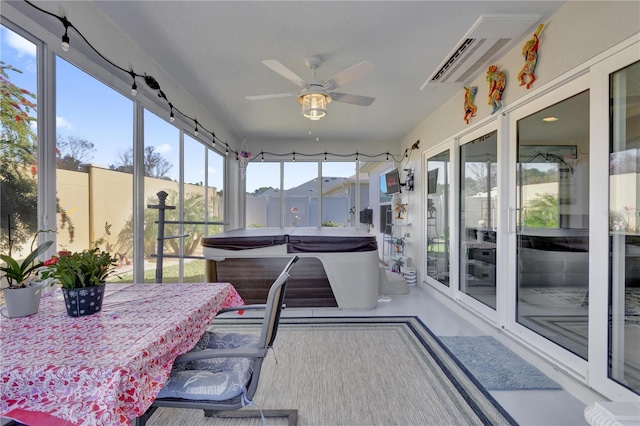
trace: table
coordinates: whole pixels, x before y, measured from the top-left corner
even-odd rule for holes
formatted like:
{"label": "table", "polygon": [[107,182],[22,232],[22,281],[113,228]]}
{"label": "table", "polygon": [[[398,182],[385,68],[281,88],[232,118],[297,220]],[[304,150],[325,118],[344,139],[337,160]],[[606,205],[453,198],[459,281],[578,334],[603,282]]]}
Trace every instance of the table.
{"label": "table", "polygon": [[[308,227],[293,227],[273,228],[245,228],[228,231],[202,238],[203,253],[209,271],[216,270],[215,264],[229,258],[261,259],[266,258],[289,258],[295,254],[302,258],[312,257],[318,259],[321,263],[338,306],[343,309],[372,309],[377,305],[378,295],[378,268],[379,258],[376,237],[364,231],[354,228]],[[241,294],[243,289],[238,288]]]}
{"label": "table", "polygon": [[38,313],[29,317],[8,319],[0,317],[0,349],[1,387],[0,412],[3,416],[14,409],[48,413],[76,425],[106,425],[127,424],[146,411],[167,379],[175,358],[191,349],[210,324],[216,313],[222,308],[245,304],[232,285],[224,283],[191,284],[107,284],[102,312],[93,315],[75,318],[69,317],[66,313],[63,300],[52,294],[43,295]]}

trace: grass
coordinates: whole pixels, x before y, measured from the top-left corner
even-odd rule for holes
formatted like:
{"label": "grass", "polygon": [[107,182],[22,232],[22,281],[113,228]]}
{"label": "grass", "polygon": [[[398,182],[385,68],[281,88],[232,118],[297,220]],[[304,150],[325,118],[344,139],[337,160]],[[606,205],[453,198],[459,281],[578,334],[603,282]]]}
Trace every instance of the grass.
{"label": "grass", "polygon": [[[204,282],[205,280],[205,260],[190,260],[184,262],[184,275],[183,282],[187,283]],[[163,266],[163,277],[162,282],[167,283],[175,283],[179,282],[179,265],[177,263],[166,266]],[[144,283],[155,283],[155,278],[156,270],[154,264],[154,268],[144,270]],[[133,282],[133,273],[129,273],[121,276],[122,279],[112,278],[109,282]]]}

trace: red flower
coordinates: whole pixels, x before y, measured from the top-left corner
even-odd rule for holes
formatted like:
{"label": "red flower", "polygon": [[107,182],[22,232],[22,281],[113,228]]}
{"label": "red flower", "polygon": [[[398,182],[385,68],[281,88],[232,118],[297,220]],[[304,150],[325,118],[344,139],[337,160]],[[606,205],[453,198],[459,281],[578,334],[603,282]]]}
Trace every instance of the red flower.
{"label": "red flower", "polygon": [[44,262],[44,266],[48,266],[55,265],[58,263],[58,257],[52,257]]}
{"label": "red flower", "polygon": [[60,251],[59,250],[58,255],[62,257],[63,256],[71,256],[71,251],[66,251],[62,250],[64,251]]}

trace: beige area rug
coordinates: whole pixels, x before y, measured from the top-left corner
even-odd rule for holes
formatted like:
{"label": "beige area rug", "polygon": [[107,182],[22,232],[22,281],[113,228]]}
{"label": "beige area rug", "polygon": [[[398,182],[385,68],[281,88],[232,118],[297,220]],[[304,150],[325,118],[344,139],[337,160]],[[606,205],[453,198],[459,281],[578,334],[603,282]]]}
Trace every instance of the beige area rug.
{"label": "beige area rug", "polygon": [[[298,425],[439,425],[503,425],[516,423],[499,405],[458,363],[419,319],[412,317],[369,317],[365,318],[282,318],[275,346],[275,354],[270,354],[264,364],[259,386],[254,402],[264,409],[298,409]],[[235,419],[205,418],[201,410],[159,408],[146,424],[155,426],[178,425],[258,426],[262,424],[261,419]],[[254,332],[258,330],[256,321],[252,319],[226,320],[216,319],[210,331],[227,331]],[[274,426],[287,425],[286,418],[268,418],[267,423]]]}

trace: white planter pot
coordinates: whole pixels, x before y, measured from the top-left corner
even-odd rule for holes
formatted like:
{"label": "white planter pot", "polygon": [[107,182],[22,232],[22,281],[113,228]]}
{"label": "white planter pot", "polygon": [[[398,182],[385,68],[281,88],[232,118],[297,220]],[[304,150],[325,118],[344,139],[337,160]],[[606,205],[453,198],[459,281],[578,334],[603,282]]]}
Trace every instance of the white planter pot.
{"label": "white planter pot", "polygon": [[29,316],[38,312],[41,295],[44,283],[35,283],[31,285],[23,288],[10,289],[8,288],[4,288],[5,308],[3,308],[3,315],[11,318]]}

